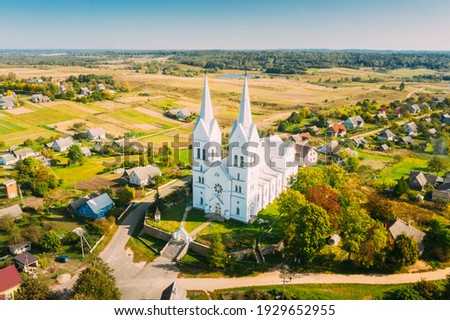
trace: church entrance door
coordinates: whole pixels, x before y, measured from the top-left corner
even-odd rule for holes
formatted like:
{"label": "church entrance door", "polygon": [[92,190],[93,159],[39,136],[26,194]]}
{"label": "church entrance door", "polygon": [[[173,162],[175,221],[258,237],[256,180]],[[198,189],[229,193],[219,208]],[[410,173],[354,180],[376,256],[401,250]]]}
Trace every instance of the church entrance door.
{"label": "church entrance door", "polygon": [[216,203],[215,208],[215,212],[217,215],[221,215],[221,207],[219,203]]}

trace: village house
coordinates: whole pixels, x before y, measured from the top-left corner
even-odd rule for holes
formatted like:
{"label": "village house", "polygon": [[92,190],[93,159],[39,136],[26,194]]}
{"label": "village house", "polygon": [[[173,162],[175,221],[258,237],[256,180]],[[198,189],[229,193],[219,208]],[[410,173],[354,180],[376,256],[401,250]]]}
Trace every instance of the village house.
{"label": "village house", "polygon": [[437,134],[438,133],[436,129],[434,128],[430,128],[429,130],[428,128],[428,132],[431,136],[435,137]]}
{"label": "village house", "polygon": [[333,137],[344,137],[346,134],[346,127],[341,123],[337,123],[339,124],[333,124],[330,126],[329,127],[326,132],[327,135]]}
{"label": "village house", "polygon": [[90,140],[98,140],[105,139],[106,137],[106,133],[103,128],[92,128],[94,129],[89,129],[87,132],[87,138]]}
{"label": "village house", "polygon": [[24,148],[22,149],[14,150],[13,153],[18,160],[23,160],[29,157],[34,157],[36,154],[32,149],[28,148]]}
{"label": "village house", "polygon": [[24,241],[26,242],[17,243],[19,244],[9,245],[8,248],[9,252],[14,256],[21,254],[25,252],[30,252],[31,250],[32,242],[28,241]]}
{"label": "village house", "polygon": [[81,216],[96,219],[103,218],[111,209],[114,205],[114,203],[107,193],[104,193],[100,195],[85,202],[82,206],[77,209],[77,214]]}
{"label": "village house", "polygon": [[434,100],[436,103],[441,103],[445,102],[445,97],[435,97]]}
{"label": "village house", "polygon": [[304,167],[313,166],[317,164],[318,158],[318,153],[309,145],[299,144],[295,144],[295,153],[296,151],[295,159],[298,163],[299,167]]}
{"label": "village house", "polygon": [[387,107],[380,107],[377,111],[377,115],[381,116],[382,117],[386,117],[387,109],[388,111]]}
{"label": "village house", "polygon": [[144,167],[137,167],[130,169],[126,170],[122,176],[123,179],[127,180],[130,184],[138,186],[143,187],[151,183],[156,176],[160,176],[162,174],[160,169],[155,165],[148,165]]}
{"label": "village house", "polygon": [[17,204],[1,209],[0,210],[0,218],[7,216],[11,216],[14,220],[19,218],[22,216],[23,212],[19,204]]}
{"label": "village house", "polygon": [[39,94],[34,94],[33,96],[32,94],[31,101],[34,103],[49,102],[50,100],[48,96],[47,95]]}
{"label": "village house", "polygon": [[450,200],[450,174],[447,174],[442,183],[435,188],[432,193],[432,200],[434,201],[441,200],[439,201],[449,202]]}
{"label": "village house", "polygon": [[11,265],[5,268],[0,269],[0,300],[13,300],[16,292],[20,286],[22,282],[20,275],[14,265]]}
{"label": "village house", "polygon": [[450,115],[447,113],[446,113],[442,115],[440,121],[444,124],[450,124]]}
{"label": "village house", "polygon": [[93,93],[86,87],[82,87],[80,90],[80,95],[85,96],[89,96]]}
{"label": "village house", "polygon": [[5,192],[8,199],[13,199],[17,197],[18,195],[18,191],[17,184],[15,180],[6,180],[8,181],[4,181],[3,184],[5,187]]}
{"label": "village house", "polygon": [[0,165],[10,165],[14,164],[19,160],[12,154],[7,153],[7,154],[0,155]]}
{"label": "village house", "polygon": [[402,111],[401,107],[398,107],[394,109],[392,113],[392,117],[395,118],[401,118],[402,116]]}
{"label": "village house", "polygon": [[385,130],[379,134],[376,138],[379,141],[394,141],[396,137],[396,135],[392,133],[389,129],[387,129]]}
{"label": "village house", "polygon": [[364,137],[360,137],[358,138],[354,138],[352,139],[355,144],[356,147],[359,148],[368,148],[370,144],[369,143]]}
{"label": "village house", "polygon": [[96,90],[101,91],[105,90],[106,88],[104,84],[102,83],[100,83],[96,85]]}
{"label": "village house", "polygon": [[408,181],[408,186],[409,184],[410,189],[418,191],[424,191],[427,184],[429,184],[434,187],[443,182],[443,178],[440,177],[436,175],[432,174],[425,173],[421,171],[414,171],[414,170],[410,172],[410,173]]}
{"label": "village house", "polygon": [[364,128],[364,121],[361,116],[352,116],[354,117],[349,117],[348,119],[344,121],[344,126],[348,129]]}
{"label": "village house", "polygon": [[407,134],[411,136],[417,136],[418,132],[417,125],[413,122],[409,122],[404,125]]}
{"label": "village house", "polygon": [[0,95],[0,109],[6,110],[8,109],[12,109],[15,107],[15,103],[16,97],[15,95],[8,96],[4,96]]}
{"label": "village house", "polygon": [[312,138],[311,134],[308,132],[304,132],[300,133],[293,135],[288,139],[293,142],[298,143],[305,144],[302,142],[308,142],[313,139]]}
{"label": "village house", "polygon": [[334,154],[338,154],[340,151],[342,147],[339,145],[337,141],[332,141],[324,145],[317,149],[318,152],[324,154],[329,154],[327,155]]}
{"label": "village house", "polygon": [[320,133],[320,128],[319,128],[316,126],[312,126],[308,128],[308,131],[312,133],[314,135],[319,135]]}
{"label": "village house", "polygon": [[401,137],[398,141],[397,143],[400,145],[404,144],[408,144],[410,145],[414,144],[414,143],[413,139],[409,136],[404,136],[406,137]]}
{"label": "village house", "polygon": [[81,151],[85,157],[91,156],[92,154],[89,148],[90,147],[84,147],[80,148]]}
{"label": "village house", "polygon": [[89,196],[84,196],[70,203],[67,208],[68,212],[75,214],[77,213],[79,208],[85,204],[86,202],[90,200]]}
{"label": "village house", "polygon": [[167,115],[171,117],[183,120],[185,120],[192,115],[189,109],[185,108],[173,108],[167,112]]}
{"label": "village house", "polygon": [[66,138],[62,138],[58,139],[53,143],[52,148],[54,151],[59,152],[64,152],[70,149],[71,146],[74,145],[72,138],[68,137]]}
{"label": "village house", "polygon": [[390,150],[391,149],[388,145],[384,144],[383,143],[380,147],[381,152],[382,151],[386,151],[385,152]]}
{"label": "village house", "polygon": [[421,110],[419,106],[420,105],[414,104],[409,106],[408,105],[407,110],[412,114],[417,114],[421,112]]}
{"label": "village house", "polygon": [[420,255],[424,252],[424,247],[422,243],[425,233],[419,230],[402,220],[397,218],[396,220],[391,220],[386,222],[385,225],[386,229],[389,231],[394,241],[399,235],[404,234],[407,236],[412,237],[417,244],[418,244],[419,254]]}
{"label": "village house", "polygon": [[38,258],[30,253],[28,252],[24,252],[14,257],[14,262],[18,270],[28,273],[36,270],[39,266]]}

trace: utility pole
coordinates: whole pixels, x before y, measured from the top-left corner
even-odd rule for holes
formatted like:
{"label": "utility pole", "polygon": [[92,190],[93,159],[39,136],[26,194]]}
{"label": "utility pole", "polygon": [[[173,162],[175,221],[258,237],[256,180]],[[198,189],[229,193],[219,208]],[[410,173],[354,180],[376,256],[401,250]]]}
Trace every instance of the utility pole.
{"label": "utility pole", "polygon": [[285,292],[285,287],[286,283],[288,283],[292,281],[292,277],[288,277],[289,269],[290,268],[286,265],[283,265],[282,276],[283,274],[283,279],[282,283],[283,283],[282,293],[281,300],[284,300]]}

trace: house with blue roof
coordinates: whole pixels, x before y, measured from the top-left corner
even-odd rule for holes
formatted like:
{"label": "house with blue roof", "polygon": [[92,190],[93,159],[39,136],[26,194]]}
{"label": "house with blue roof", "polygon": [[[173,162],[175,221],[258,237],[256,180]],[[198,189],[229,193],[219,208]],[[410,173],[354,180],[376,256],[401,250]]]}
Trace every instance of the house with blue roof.
{"label": "house with blue roof", "polygon": [[78,208],[77,213],[78,215],[95,219],[103,218],[110,210],[114,205],[114,203],[107,193],[104,193],[100,195],[85,202],[82,206]]}

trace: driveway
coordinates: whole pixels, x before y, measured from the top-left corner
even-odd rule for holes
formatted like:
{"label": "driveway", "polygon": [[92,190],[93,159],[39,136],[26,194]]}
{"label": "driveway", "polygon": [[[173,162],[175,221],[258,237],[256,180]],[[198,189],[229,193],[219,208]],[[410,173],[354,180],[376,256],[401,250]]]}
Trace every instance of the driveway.
{"label": "driveway", "polygon": [[[142,203],[127,216],[119,227],[112,239],[106,248],[100,253],[100,257],[114,269],[114,274],[116,278],[117,284],[122,294],[122,299],[160,299],[161,292],[177,278],[178,272],[173,262],[163,257],[159,257],[151,263],[134,263],[132,260],[132,252],[129,250],[125,250],[125,246],[137,225],[141,220],[150,204],[153,199],[153,195],[147,199],[144,199]],[[159,191],[162,198],[187,183],[190,179],[183,179]]]}

